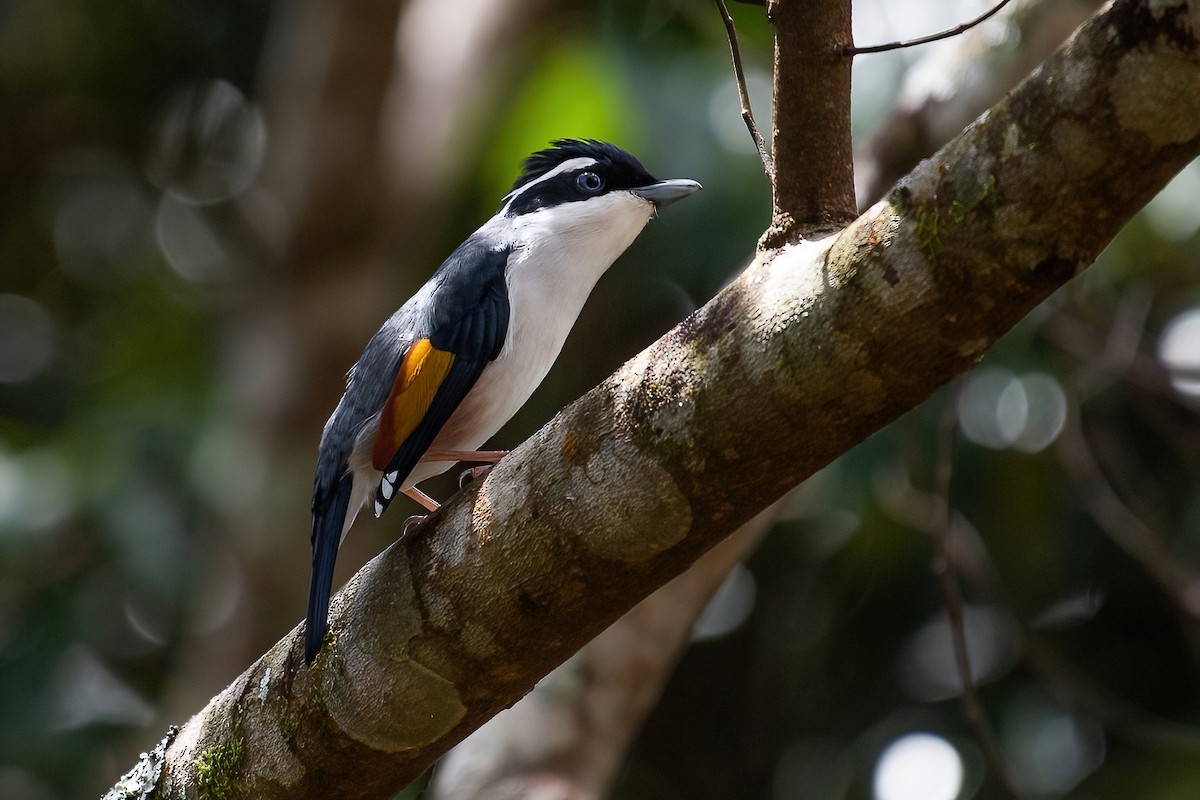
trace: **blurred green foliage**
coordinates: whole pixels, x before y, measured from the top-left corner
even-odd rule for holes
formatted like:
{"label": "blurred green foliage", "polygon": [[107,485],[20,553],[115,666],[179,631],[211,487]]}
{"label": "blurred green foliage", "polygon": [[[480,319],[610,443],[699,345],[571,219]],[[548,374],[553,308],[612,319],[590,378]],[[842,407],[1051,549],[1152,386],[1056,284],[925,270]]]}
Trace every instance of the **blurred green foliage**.
{"label": "blurred green foliage", "polygon": [[[635,153],[644,139],[637,117],[626,113],[633,105],[626,76],[610,67],[609,53],[596,42],[571,39],[541,54],[502,121],[490,135],[492,139],[483,172],[488,198],[501,197],[509,191],[514,180],[513,165],[518,164],[530,153],[545,147],[546,143],[561,138],[589,138],[619,142]],[[577,93],[583,85],[589,87],[587,103],[577,102]],[[605,80],[595,81],[595,75],[605,75]],[[480,213],[495,213],[487,208]]]}
{"label": "blurred green foliage", "polygon": [[[266,73],[295,17],[267,3],[176,3],[12,0],[0,13],[0,798],[91,797],[299,619],[307,577],[307,487],[320,425],[361,342],[348,333],[329,371],[302,351],[299,368],[272,371],[275,350],[256,351],[260,323],[303,351],[311,319],[286,316],[308,293],[326,298],[327,317],[374,329],[345,308],[368,258],[337,255],[338,282],[300,275],[266,231],[287,201],[281,178],[266,176],[284,143],[305,133],[284,127]],[[903,734],[929,730],[955,745],[965,768],[964,796],[1003,797],[986,770],[954,685],[929,521],[944,407],[955,402],[965,418],[956,448],[952,503],[963,538],[963,584],[984,703],[1014,772],[1033,797],[1191,797],[1200,794],[1200,694],[1195,566],[1200,555],[1200,453],[1195,396],[1183,394],[1156,342],[1199,304],[1196,166],[1132,223],[1090,272],[1039,309],[986,358],[976,382],[948,389],[827,468],[789,499],[778,526],[750,563],[750,618],[691,648],[613,789],[615,798],[869,798],[880,753]],[[710,296],[748,259],[769,215],[769,191],[738,115],[722,27],[707,3],[607,1],[562,10],[511,34],[519,62],[454,153],[476,176],[424,222],[428,241],[378,239],[389,272],[368,291],[401,303],[403,280],[419,282],[435,265],[408,263],[407,252],[446,252],[496,206],[526,152],[562,135],[612,138],[635,152],[656,176],[698,178],[707,190],[651,227],[599,286],[550,380],[497,439],[511,446]],[[761,121],[766,118],[770,30],[755,7],[734,7]],[[855,130],[871,131],[888,112],[906,64],[875,69],[855,111]],[[358,561],[398,534],[397,519],[355,529]],[[276,385],[301,411],[267,397]]]}

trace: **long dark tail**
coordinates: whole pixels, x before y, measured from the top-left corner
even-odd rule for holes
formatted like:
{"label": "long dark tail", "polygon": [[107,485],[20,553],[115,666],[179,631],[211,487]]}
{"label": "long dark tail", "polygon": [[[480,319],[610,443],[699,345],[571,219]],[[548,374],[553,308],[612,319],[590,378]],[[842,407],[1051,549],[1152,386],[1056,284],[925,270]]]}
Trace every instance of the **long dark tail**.
{"label": "long dark tail", "polygon": [[344,474],[330,493],[314,502],[312,536],[312,568],[305,634],[305,656],[307,663],[311,664],[320,650],[328,628],[327,617],[335,563],[352,490],[352,476]]}

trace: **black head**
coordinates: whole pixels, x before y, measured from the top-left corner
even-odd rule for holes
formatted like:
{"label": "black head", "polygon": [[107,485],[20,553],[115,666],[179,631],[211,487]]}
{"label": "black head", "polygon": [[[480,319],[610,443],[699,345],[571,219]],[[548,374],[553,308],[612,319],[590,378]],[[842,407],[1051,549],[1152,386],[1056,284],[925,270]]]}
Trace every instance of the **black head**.
{"label": "black head", "polygon": [[514,216],[563,203],[586,200],[613,191],[641,188],[657,182],[633,156],[612,144],[595,140],[562,139],[553,142],[551,147],[538,151],[526,159],[522,171],[505,200],[504,214]]}

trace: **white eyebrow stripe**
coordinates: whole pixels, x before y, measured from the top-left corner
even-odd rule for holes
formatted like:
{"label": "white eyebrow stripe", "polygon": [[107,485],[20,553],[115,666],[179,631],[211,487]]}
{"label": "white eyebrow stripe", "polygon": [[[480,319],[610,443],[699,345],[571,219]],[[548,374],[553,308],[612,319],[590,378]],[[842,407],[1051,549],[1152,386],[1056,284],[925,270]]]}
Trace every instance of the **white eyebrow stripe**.
{"label": "white eyebrow stripe", "polygon": [[592,166],[598,163],[597,159],[589,157],[576,157],[566,161],[540,177],[522,186],[505,196],[504,205],[500,213],[504,215],[508,213],[510,207],[514,201],[528,190],[545,181],[567,172]]}

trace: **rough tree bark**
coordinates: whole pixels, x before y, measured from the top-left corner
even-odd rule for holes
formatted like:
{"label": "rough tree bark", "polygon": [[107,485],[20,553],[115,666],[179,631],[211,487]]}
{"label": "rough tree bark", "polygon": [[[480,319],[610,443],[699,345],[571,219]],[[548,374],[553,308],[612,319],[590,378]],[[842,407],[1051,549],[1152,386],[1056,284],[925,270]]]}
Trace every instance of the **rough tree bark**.
{"label": "rough tree bark", "polygon": [[630,744],[660,696],[662,688],[688,642],[694,624],[728,574],[762,538],[774,521],[776,507],[769,508],[703,555],[696,563],[629,611],[548,676],[514,706],[501,712],[451,751],[435,768],[428,791],[429,800],[590,800],[602,797],[617,773]]}
{"label": "rough tree bark", "polygon": [[[331,614],[336,641],[307,669],[297,628],[188,723],[164,751],[158,796],[191,798],[221,785],[225,796],[386,798],[657,587],[791,487],[970,366],[1031,308],[1089,264],[1134,212],[1200,151],[1200,0],[1119,0],[1095,17],[1033,76],[835,237],[763,249],[747,270],[719,296],[554,419],[474,487],[366,566],[334,601]],[[779,88],[810,79],[799,74],[777,78]]]}

